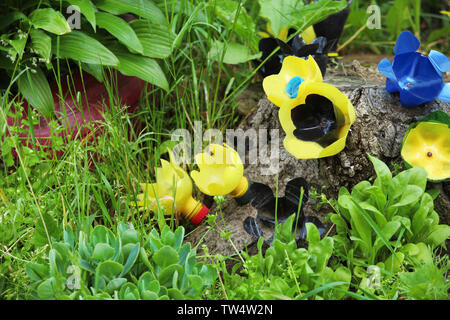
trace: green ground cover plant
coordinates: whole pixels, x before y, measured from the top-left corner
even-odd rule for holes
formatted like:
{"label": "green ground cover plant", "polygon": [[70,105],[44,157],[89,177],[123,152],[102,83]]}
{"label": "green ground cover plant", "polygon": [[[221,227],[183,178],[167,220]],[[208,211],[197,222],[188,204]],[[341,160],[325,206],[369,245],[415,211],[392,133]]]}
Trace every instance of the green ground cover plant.
{"label": "green ground cover plant", "polygon": [[184,234],[184,229],[181,225],[173,233],[167,225],[160,234],[154,229],[145,237],[133,228],[123,223],[119,223],[115,232],[101,225],[92,228],[88,234],[80,231],[78,237],[69,226],[64,232],[64,241],[53,242],[47,258],[38,263],[29,263],[26,267],[27,274],[33,281],[32,295],[40,299],[112,299],[135,300],[142,299],[146,300],[165,299],[199,299],[205,290],[213,285],[217,275],[213,266],[197,261],[196,251],[191,247],[190,243],[183,244]]}
{"label": "green ground cover plant", "polygon": [[[164,218],[164,212],[139,212],[129,204],[136,201],[140,182],[153,182],[156,167],[174,128],[194,128],[195,121],[201,121],[201,129],[216,128],[222,130],[235,127],[240,117],[237,111],[239,97],[249,85],[260,80],[251,59],[257,56],[257,32],[265,30],[268,22],[276,29],[285,26],[285,18],[266,8],[277,1],[238,0],[212,1],[191,0],[173,1],[139,1],[152,4],[143,11],[129,6],[138,1],[113,0],[109,1],[19,1],[5,0],[0,5],[10,14],[0,20],[0,299],[354,299],[448,299],[448,259],[441,248],[448,236],[448,226],[440,225],[434,207],[435,191],[427,189],[422,171],[415,168],[392,175],[386,165],[372,158],[377,174],[376,182],[363,181],[350,191],[342,189],[338,199],[329,201],[337,209],[330,218],[336,231],[321,238],[313,225],[308,226],[309,234],[305,244],[297,243],[289,222],[277,226],[274,244],[266,250],[260,239],[257,255],[252,256],[245,252],[228,257],[209,255],[206,243],[203,255],[183,241],[185,231],[176,217]],[[58,135],[63,129],[56,121],[51,123],[53,152],[63,152],[60,157],[29,148],[17,136],[30,134],[25,128],[9,127],[11,135],[7,135],[5,122],[10,110],[14,108],[18,120],[24,110],[23,95],[37,108],[23,124],[38,123],[41,116],[51,116],[53,103],[49,98],[48,82],[59,84],[78,70],[84,70],[103,80],[108,87],[108,100],[112,102],[102,125],[103,133],[92,146],[76,139],[65,141]],[[110,78],[109,68],[139,76],[154,85],[144,89],[138,110],[134,113],[126,113],[117,94],[118,88]],[[323,0],[313,7],[317,15],[306,22],[288,16],[299,32],[318,19],[339,10],[345,3]],[[80,40],[91,43],[111,60],[111,65],[102,69],[90,51],[81,51]],[[81,8],[81,29],[68,31],[67,9],[73,3]],[[119,30],[114,27],[115,18],[124,13],[132,13],[140,19]],[[382,45],[365,34],[348,45],[346,50],[365,48],[370,39],[378,49]],[[165,27],[156,34],[145,34],[145,24],[155,17]],[[372,273],[367,271],[371,265],[380,267],[379,287],[370,286]],[[160,39],[159,46],[148,48],[143,38]],[[437,19],[447,25],[446,17],[428,16],[422,12],[421,20]],[[237,257],[239,262],[231,272],[224,264]],[[346,30],[348,39],[354,35],[356,26],[351,24]],[[307,12],[306,1],[285,1],[297,4]],[[401,187],[411,191],[408,197],[395,191]],[[145,70],[136,70],[135,66],[145,60]],[[354,1],[353,6],[363,9],[361,1]],[[116,59],[123,63],[121,67],[112,63]],[[116,6],[127,2],[128,7]],[[189,233],[192,226],[184,226]]]}

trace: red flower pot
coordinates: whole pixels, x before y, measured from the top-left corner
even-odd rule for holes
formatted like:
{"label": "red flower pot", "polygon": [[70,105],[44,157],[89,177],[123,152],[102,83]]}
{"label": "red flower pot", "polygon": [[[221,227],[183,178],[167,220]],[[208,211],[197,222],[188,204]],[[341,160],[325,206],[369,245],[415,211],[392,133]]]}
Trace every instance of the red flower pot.
{"label": "red flower pot", "polygon": [[[28,111],[28,105],[25,101],[23,116],[18,120],[8,115],[7,122],[7,135],[10,135],[10,129],[15,126],[19,126],[23,128],[25,132],[19,134],[22,143],[32,149],[50,151],[49,157],[53,157],[52,148],[52,131],[49,124],[52,120],[56,122],[64,128],[58,135],[66,142],[75,139],[85,140],[90,143],[94,143],[95,137],[103,133],[102,125],[104,121],[104,113],[110,110],[110,95],[106,86],[87,73],[83,73],[82,76],[78,73],[69,78],[70,85],[67,84],[67,80],[63,80],[62,88],[63,100],[59,96],[59,91],[56,83],[51,84],[52,93],[55,106],[55,111],[54,116],[51,120],[40,116],[39,124],[33,126],[34,140],[32,136],[29,132],[29,127],[25,122],[29,118]],[[126,112],[130,113],[135,112],[138,106],[140,95],[145,86],[145,81],[135,77],[125,76],[116,71],[113,88],[117,88],[117,92],[113,93],[114,97],[119,99],[118,104],[127,106]],[[56,156],[59,157],[63,154],[63,150],[56,150]],[[9,110],[14,114],[16,110]]]}

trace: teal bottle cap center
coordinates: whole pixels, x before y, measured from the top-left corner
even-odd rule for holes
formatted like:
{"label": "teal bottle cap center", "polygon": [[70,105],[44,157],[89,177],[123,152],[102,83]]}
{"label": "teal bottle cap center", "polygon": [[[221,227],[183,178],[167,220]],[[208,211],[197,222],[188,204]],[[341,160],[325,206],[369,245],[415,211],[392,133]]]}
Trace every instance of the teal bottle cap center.
{"label": "teal bottle cap center", "polygon": [[295,76],[289,81],[286,87],[286,92],[289,96],[289,97],[293,99],[297,98],[299,89],[299,87],[304,81],[305,80],[298,76]]}

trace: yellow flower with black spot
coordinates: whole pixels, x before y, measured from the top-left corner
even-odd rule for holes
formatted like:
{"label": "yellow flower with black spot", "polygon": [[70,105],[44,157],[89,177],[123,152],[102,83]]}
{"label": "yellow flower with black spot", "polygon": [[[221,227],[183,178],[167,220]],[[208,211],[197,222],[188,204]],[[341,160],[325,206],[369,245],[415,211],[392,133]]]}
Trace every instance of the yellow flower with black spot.
{"label": "yellow flower with black spot", "polygon": [[420,121],[416,123],[411,124],[404,137],[402,146],[401,155],[407,167],[417,166],[425,169],[428,174],[428,180],[433,181],[446,181],[450,179],[450,116],[442,111],[437,111],[432,113]]}
{"label": "yellow flower with black spot", "polygon": [[[323,82],[322,74],[319,67],[313,58],[310,55],[307,60],[294,56],[287,56],[284,60],[279,74],[268,76],[263,81],[263,87],[268,99],[277,106],[280,107],[292,99],[292,97],[296,97],[297,92],[295,90],[299,87],[295,87],[295,78],[299,83],[310,81],[319,82]],[[288,86],[294,90],[294,92],[287,91]]]}
{"label": "yellow flower with black spot", "polygon": [[147,183],[141,183],[140,185],[143,192],[137,195],[137,203],[134,204],[142,209],[148,209],[155,212],[159,207],[163,207],[168,215],[173,215],[174,212],[179,212],[194,224],[197,225],[204,219],[209,210],[198,201],[192,198],[192,182],[188,174],[177,164],[171,151],[169,150],[170,162],[161,158],[161,167],[156,168],[156,183],[149,184]]}
{"label": "yellow flower with black spot", "polygon": [[263,84],[264,89],[270,101],[280,107],[279,114],[280,123],[286,134],[284,145],[288,152],[300,159],[308,159],[321,158],[335,155],[344,149],[347,136],[351,126],[356,118],[353,106],[347,97],[335,87],[322,82],[321,73],[313,58],[306,60],[295,57],[287,57],[279,74],[265,78]]}
{"label": "yellow flower with black spot", "polygon": [[205,153],[197,154],[195,158],[199,171],[192,171],[191,176],[198,188],[204,193],[211,196],[229,195],[235,198],[241,197],[248,190],[248,181],[243,175],[244,169],[243,164],[238,153],[233,149],[225,145],[211,144],[209,147],[210,153]]}

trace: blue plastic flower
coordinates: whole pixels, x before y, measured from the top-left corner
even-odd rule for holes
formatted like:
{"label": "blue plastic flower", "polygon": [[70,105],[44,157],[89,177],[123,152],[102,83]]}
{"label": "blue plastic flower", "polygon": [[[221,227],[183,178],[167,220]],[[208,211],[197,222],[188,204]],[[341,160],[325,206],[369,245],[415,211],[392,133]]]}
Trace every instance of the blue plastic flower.
{"label": "blue plastic flower", "polygon": [[420,46],[420,42],[413,34],[408,31],[403,31],[398,38],[394,50],[395,55],[392,65],[388,59],[383,59],[378,66],[378,70],[387,78],[386,85],[387,91],[391,93],[396,92],[400,92],[400,99],[403,107],[412,108],[433,101],[437,98],[445,102],[450,102],[450,84],[443,83],[443,72],[450,72],[450,60],[443,54],[433,50],[426,56],[417,51]]}

